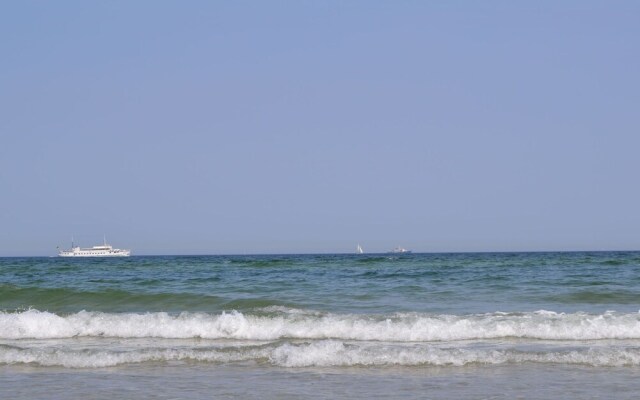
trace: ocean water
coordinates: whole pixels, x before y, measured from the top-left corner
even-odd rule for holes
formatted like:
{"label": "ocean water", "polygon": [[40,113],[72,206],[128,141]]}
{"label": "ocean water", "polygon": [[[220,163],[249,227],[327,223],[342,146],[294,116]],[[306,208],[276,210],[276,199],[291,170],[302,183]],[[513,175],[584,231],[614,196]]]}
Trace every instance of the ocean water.
{"label": "ocean water", "polygon": [[601,398],[636,399],[640,387],[640,252],[576,252],[572,253],[484,253],[474,254],[195,256],[76,259],[58,258],[0,258],[0,398],[61,399],[144,398],[170,399],[244,398],[255,399],[318,398],[449,398],[498,399]]}

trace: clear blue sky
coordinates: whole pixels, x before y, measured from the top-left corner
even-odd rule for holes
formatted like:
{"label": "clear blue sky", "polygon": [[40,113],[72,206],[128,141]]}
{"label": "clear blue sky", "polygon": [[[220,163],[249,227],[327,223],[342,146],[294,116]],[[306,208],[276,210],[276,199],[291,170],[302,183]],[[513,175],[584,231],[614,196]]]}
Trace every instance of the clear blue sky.
{"label": "clear blue sky", "polygon": [[72,235],[86,247],[102,240],[103,233],[117,247],[131,248],[137,254],[352,252],[358,242],[368,251],[386,251],[398,245],[418,251],[595,250],[640,248],[640,3],[597,1],[490,2],[422,1],[133,1],[13,1],[0,4],[0,255],[54,255],[56,246],[68,246]]}

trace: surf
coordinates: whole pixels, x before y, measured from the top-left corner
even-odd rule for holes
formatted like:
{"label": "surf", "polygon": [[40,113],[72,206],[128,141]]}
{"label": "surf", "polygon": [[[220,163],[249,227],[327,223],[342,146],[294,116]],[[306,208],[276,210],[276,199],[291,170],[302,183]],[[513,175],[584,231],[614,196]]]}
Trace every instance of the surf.
{"label": "surf", "polygon": [[493,313],[462,315],[412,313],[372,314],[339,314],[274,307],[270,307],[253,314],[234,311],[216,314],[185,312],[174,314],[165,312],[133,313],[110,313],[85,311],[64,315],[33,309],[15,312],[0,312],[0,339],[45,339],[83,337],[158,338],[183,339],[188,338],[260,340],[297,339],[328,339],[407,342],[469,340],[512,338],[521,338],[543,340],[577,340],[640,339],[640,314],[607,312],[599,314],[577,313],[558,313],[551,311],[543,311],[520,313]]}
{"label": "surf", "polygon": [[169,342],[159,346],[154,342],[129,344],[125,341],[115,345],[111,342],[102,346],[55,343],[46,346],[0,345],[0,364],[26,364],[43,367],[90,368],[102,368],[128,364],[161,363],[169,362],[219,364],[242,364],[251,363],[289,368],[324,367],[352,367],[357,366],[380,367],[461,367],[476,365],[522,364],[526,363],[547,364],[582,365],[596,367],[640,367],[640,350],[638,346],[551,346],[532,347],[528,345],[505,347],[504,343],[475,345],[466,343],[439,345],[420,343],[354,342],[338,340],[299,341],[278,341],[246,346],[221,342],[214,344],[194,343],[190,346],[183,344],[175,346]]}

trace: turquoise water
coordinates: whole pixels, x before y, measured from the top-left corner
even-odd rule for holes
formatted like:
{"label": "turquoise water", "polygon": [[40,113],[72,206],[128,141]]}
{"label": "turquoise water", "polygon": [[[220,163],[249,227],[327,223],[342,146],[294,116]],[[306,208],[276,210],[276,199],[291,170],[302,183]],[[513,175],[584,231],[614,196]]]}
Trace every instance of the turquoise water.
{"label": "turquoise water", "polygon": [[[541,398],[558,397],[574,388],[579,398],[602,398],[611,392],[605,382],[617,382],[616,398],[632,398],[640,365],[640,252],[490,253],[469,254],[194,256],[81,259],[55,258],[0,258],[0,394],[18,393],[25,398],[51,398],[57,383],[81,379],[119,388],[125,385],[147,397],[208,398],[199,390],[183,392],[182,383],[224,389],[224,396],[249,398],[347,397],[364,398],[385,394],[391,397],[401,389],[408,399],[427,393],[430,398],[468,397]],[[161,392],[127,378],[131,374],[166,383]],[[248,377],[262,389],[254,393],[241,384]],[[60,398],[87,397],[81,390],[71,396],[62,390]],[[594,375],[607,377],[607,381],[594,387]],[[32,377],[37,384],[25,387],[22,381]],[[556,382],[553,386],[540,393],[540,386]],[[387,380],[386,390],[374,383]],[[325,397],[316,390],[319,386],[327,390]]]}

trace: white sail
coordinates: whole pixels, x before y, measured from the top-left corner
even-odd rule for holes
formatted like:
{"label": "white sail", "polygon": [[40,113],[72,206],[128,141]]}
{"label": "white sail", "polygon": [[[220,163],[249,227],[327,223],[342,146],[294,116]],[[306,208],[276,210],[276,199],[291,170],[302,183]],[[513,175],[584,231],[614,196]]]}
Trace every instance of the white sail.
{"label": "white sail", "polygon": [[363,254],[364,252],[361,246],[358,243],[357,247],[356,252],[358,254]]}

